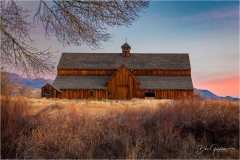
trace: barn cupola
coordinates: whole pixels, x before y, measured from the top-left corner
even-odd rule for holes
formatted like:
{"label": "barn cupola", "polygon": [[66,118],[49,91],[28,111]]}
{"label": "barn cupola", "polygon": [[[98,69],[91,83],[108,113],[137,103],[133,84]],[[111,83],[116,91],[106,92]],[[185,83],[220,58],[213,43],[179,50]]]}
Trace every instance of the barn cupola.
{"label": "barn cupola", "polygon": [[122,56],[125,57],[129,57],[130,55],[130,49],[131,49],[130,45],[129,45],[126,43],[125,43],[121,46],[122,50]]}

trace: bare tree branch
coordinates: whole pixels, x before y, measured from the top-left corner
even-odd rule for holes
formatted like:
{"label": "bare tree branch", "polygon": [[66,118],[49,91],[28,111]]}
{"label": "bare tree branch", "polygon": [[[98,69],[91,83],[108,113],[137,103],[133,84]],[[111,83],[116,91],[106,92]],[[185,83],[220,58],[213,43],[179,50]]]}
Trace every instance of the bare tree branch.
{"label": "bare tree branch", "polygon": [[49,49],[43,50],[42,51],[31,46],[35,42],[30,38],[29,31],[32,27],[33,28],[30,24],[25,21],[25,18],[27,18],[30,11],[24,10],[20,7],[17,6],[15,1],[1,1],[1,21],[0,25],[1,43],[1,66],[6,68],[13,67],[17,72],[19,71],[31,78],[36,77],[42,76],[48,73],[52,73],[53,69],[52,67],[53,63],[51,60],[52,56],[52,52],[49,51]]}
{"label": "bare tree branch", "polygon": [[[48,38],[51,34],[55,35],[59,42],[63,43],[64,46],[72,44],[80,46],[80,45],[85,44],[95,49],[100,47],[102,42],[108,42],[112,38],[111,34],[107,33],[107,27],[120,26],[126,26],[128,27],[139,18],[139,14],[144,8],[148,7],[149,1],[139,0],[104,0],[106,1],[98,0],[74,0],[70,1],[58,0],[53,0],[53,5],[49,5],[45,0],[39,0],[39,6],[33,20],[42,23],[45,30],[45,37]],[[33,27],[31,24],[26,21],[30,11],[17,6],[16,1],[12,0],[1,0],[0,4],[1,6],[1,15],[0,13],[1,21],[0,25],[1,43],[1,67],[12,67],[30,77],[37,77],[46,74],[53,73],[52,53],[47,49],[42,51],[32,45],[34,42],[31,38],[29,32]]]}
{"label": "bare tree branch", "polygon": [[139,18],[139,14],[142,10],[148,6],[149,2],[140,0],[105,0],[107,1],[95,0],[83,1],[77,0],[69,1],[57,0],[53,0],[54,4],[53,6],[49,7],[45,1],[41,0],[39,4],[38,11],[35,16],[35,18],[37,21],[42,23],[45,30],[45,36],[48,37],[53,33],[62,44],[67,45],[71,44],[78,45],[86,44],[91,47],[96,48],[100,47],[102,41],[107,42],[111,39],[112,35],[108,34],[106,27],[109,26],[113,27],[114,26],[130,26],[135,20]]}

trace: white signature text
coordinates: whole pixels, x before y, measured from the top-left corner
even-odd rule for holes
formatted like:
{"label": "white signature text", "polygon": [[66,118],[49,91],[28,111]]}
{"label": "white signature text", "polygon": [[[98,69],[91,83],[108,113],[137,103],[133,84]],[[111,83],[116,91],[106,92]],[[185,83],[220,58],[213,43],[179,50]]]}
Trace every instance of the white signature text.
{"label": "white signature text", "polygon": [[201,154],[205,151],[211,151],[213,155],[214,154],[215,154],[216,151],[223,151],[232,150],[236,148],[226,148],[222,147],[222,146],[218,148],[217,144],[214,144],[209,147],[202,145],[198,146],[197,149],[196,154]]}

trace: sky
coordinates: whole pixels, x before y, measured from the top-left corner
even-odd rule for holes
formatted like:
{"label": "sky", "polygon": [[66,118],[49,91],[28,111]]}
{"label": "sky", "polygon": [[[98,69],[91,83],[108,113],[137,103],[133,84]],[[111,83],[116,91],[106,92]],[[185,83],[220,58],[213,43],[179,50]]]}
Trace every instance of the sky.
{"label": "sky", "polygon": [[[78,46],[64,46],[52,35],[48,41],[44,36],[44,31],[40,26],[31,31],[31,38],[35,40],[35,45],[41,49],[45,49],[51,46],[51,51],[59,51],[54,56],[54,60],[57,66],[62,52],[109,53],[121,53],[121,44],[124,44],[127,36],[127,42],[131,47],[131,53],[188,53],[190,57],[192,79],[194,87],[200,89],[206,89],[220,96],[227,96],[240,97],[239,94],[239,1],[151,1],[149,7],[145,9],[140,18],[129,27],[109,27],[107,32],[114,35],[110,42],[102,43],[101,49],[92,49],[86,45]],[[25,8],[31,9],[34,14],[39,1],[28,1],[19,3]],[[55,79],[55,75],[47,75],[45,78]]]}

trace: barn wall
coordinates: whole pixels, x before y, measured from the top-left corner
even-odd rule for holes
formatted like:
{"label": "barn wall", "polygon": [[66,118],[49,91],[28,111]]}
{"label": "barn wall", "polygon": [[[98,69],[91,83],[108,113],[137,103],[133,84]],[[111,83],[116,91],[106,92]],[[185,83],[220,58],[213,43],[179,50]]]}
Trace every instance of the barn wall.
{"label": "barn wall", "polygon": [[126,68],[122,67],[121,67],[113,77],[108,81],[107,86],[107,91],[111,93],[111,97],[110,95],[109,99],[130,99],[136,97],[137,97],[139,85],[137,80],[128,72]]}
{"label": "barn wall", "polygon": [[145,92],[148,92],[155,93],[155,97],[153,98],[158,99],[172,99],[185,98],[192,97],[193,95],[193,90],[139,90],[138,95],[139,98],[145,98]]}
{"label": "barn wall", "polygon": [[[193,95],[193,90],[137,90],[138,86],[138,84],[134,82],[130,77],[129,80],[124,81],[124,80],[120,83],[114,83],[117,82],[113,79],[108,83],[107,87],[107,91],[105,90],[61,90],[61,96],[62,98],[71,99],[86,99],[93,100],[112,99],[122,99],[141,98],[145,99],[145,92],[148,92],[155,93],[155,99],[175,99],[192,97]],[[111,92],[111,96],[109,98],[108,95],[108,91]],[[92,91],[93,96],[90,96],[90,91]],[[131,83],[133,84],[131,86],[130,82]],[[54,98],[56,97],[52,97],[50,98]],[[130,91],[132,90],[133,92]]]}
{"label": "barn wall", "polygon": [[[96,100],[107,99],[107,94],[106,90],[98,89],[91,90],[83,89],[64,89],[66,90],[61,90],[61,92],[62,98],[71,99],[89,99]],[[92,92],[92,96],[91,97],[90,92]]]}
{"label": "barn wall", "polygon": [[[191,71],[189,70],[140,70],[132,69],[134,70],[130,70],[133,75],[190,75],[191,73]],[[58,72],[59,75],[67,74],[78,75],[112,75],[118,70],[85,70],[69,69],[70,70],[63,69],[59,69]]]}
{"label": "barn wall", "polygon": [[47,91],[51,92],[51,94],[49,98],[61,98],[61,93],[59,92],[54,88],[50,85],[48,84],[44,85],[41,89],[41,97],[46,97],[44,94],[44,92],[48,92]]}
{"label": "barn wall", "polygon": [[58,69],[58,74],[61,75],[65,75],[63,74],[70,75],[68,74],[73,75],[112,75],[118,70],[88,70],[72,69],[60,69],[59,71]]}
{"label": "barn wall", "polygon": [[190,75],[191,73],[191,71],[189,70],[131,70],[131,73],[134,75],[151,75],[149,76],[154,75]]}

